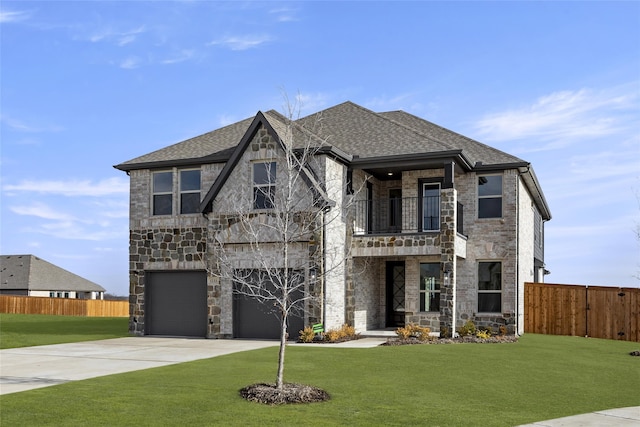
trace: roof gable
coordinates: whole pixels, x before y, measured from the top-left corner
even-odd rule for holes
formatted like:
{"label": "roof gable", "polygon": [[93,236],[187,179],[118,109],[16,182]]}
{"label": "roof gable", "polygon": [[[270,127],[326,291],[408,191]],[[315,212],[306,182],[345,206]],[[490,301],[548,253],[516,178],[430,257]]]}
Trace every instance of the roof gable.
{"label": "roof gable", "polygon": [[[244,153],[262,127],[266,129],[268,134],[274,139],[281,149],[285,149],[284,144],[280,135],[287,132],[287,127],[286,118],[276,113],[268,112],[269,117],[261,112],[258,112],[232,153],[218,176],[200,204],[200,212],[206,213],[212,211],[212,204],[218,194],[221,190],[240,161]],[[305,183],[309,186],[313,193],[315,201],[323,205],[332,205],[324,190],[311,171],[304,164],[298,164],[297,167]],[[288,127],[294,132],[298,133],[304,131],[296,126]],[[274,129],[279,128],[280,134]],[[313,138],[313,135],[308,135]]]}

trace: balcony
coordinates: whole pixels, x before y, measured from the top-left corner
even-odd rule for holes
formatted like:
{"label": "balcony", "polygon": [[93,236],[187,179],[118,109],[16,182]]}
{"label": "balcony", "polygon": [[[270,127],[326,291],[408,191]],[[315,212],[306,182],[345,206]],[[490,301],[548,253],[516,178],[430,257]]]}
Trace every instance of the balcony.
{"label": "balcony", "polygon": [[[398,198],[355,201],[354,206],[355,210],[354,215],[355,224],[354,235],[408,234],[435,232],[440,232],[440,221],[441,209],[439,196],[422,197]],[[463,235],[463,205],[458,202],[457,207],[456,229],[457,233]]]}

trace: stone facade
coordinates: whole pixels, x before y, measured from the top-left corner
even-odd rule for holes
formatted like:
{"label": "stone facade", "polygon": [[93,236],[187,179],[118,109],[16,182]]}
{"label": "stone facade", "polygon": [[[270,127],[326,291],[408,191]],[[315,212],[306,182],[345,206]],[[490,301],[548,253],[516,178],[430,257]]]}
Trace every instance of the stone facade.
{"label": "stone facade", "polygon": [[[337,328],[346,322],[360,331],[387,327],[386,261],[403,261],[405,268],[405,322],[428,326],[434,331],[454,331],[469,319],[479,326],[507,326],[510,332],[522,332],[524,305],[524,282],[533,280],[535,205],[517,169],[490,173],[502,175],[502,218],[478,219],[478,173],[457,171],[453,180],[453,188],[444,188],[445,168],[403,171],[400,176],[387,180],[377,179],[363,170],[352,170],[353,195],[345,191],[348,173],[346,166],[335,158],[320,154],[314,157],[311,168],[326,195],[335,205],[313,218],[318,227],[288,244],[292,263],[286,267],[305,270],[306,291],[311,297],[305,307],[305,324],[323,322],[326,329]],[[175,204],[172,216],[152,216],[152,169],[131,170],[130,231],[130,331],[140,335],[145,333],[145,282],[149,271],[207,271],[207,336],[211,338],[233,337],[233,289],[229,273],[233,268],[254,269],[264,267],[261,261],[269,260],[273,268],[282,268],[282,251],[275,228],[269,228],[277,219],[272,212],[255,211],[249,220],[257,234],[249,236],[236,217],[253,209],[253,162],[284,162],[281,148],[263,125],[257,132],[213,202],[211,213],[179,215]],[[359,223],[353,213],[353,203],[367,201],[365,188],[370,185],[372,199],[388,198],[391,190],[401,190],[403,198],[420,199],[423,183],[440,183],[440,230],[422,231],[417,210],[402,212],[407,216],[401,226],[411,229],[377,235],[365,234],[367,224]],[[497,313],[478,313],[478,263],[485,261],[500,262],[502,267],[501,311]],[[420,263],[440,263],[440,311],[420,312]],[[318,212],[307,183],[300,181],[293,191],[301,213],[293,220],[301,227],[307,213]],[[201,170],[201,199],[211,187],[223,169],[223,163],[189,166]],[[160,169],[174,172],[173,199],[179,200],[178,168]],[[374,220],[388,223],[390,211],[379,210]],[[285,175],[278,172],[276,187],[286,186]],[[252,240],[261,242],[260,261],[256,256]],[[459,213],[463,213],[464,235],[458,233]],[[465,209],[458,213],[459,202]]]}

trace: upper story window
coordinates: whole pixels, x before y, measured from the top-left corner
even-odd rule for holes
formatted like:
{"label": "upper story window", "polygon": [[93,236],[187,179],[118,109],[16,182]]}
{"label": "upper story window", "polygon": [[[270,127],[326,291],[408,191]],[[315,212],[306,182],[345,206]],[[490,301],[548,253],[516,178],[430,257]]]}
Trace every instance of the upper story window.
{"label": "upper story window", "polygon": [[180,214],[198,213],[200,204],[200,195],[201,183],[200,170],[180,170]]}
{"label": "upper story window", "polygon": [[499,313],[503,310],[501,308],[502,284],[502,262],[478,262],[478,312],[483,313]]}
{"label": "upper story window", "polygon": [[276,177],[276,162],[257,162],[253,164],[253,199],[254,209],[272,209],[274,205]]}
{"label": "upper story window", "polygon": [[[153,215],[172,215],[175,213],[185,214],[198,213],[200,204],[201,174],[200,170],[175,170],[169,171],[154,172],[152,180],[152,211]],[[178,188],[174,189],[174,173],[178,173]],[[179,204],[174,211],[174,194],[177,194]]]}
{"label": "upper story window", "polygon": [[152,209],[153,215],[172,215],[173,199],[173,172],[169,171],[162,172],[153,172],[153,205]]}
{"label": "upper story window", "polygon": [[478,177],[478,218],[502,218],[502,175],[484,175]]}

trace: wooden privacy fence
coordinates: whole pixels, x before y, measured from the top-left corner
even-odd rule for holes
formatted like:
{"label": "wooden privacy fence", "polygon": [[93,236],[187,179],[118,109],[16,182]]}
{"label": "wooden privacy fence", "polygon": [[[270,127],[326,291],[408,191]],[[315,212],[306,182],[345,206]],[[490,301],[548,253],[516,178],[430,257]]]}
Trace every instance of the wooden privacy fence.
{"label": "wooden privacy fence", "polygon": [[76,316],[99,317],[129,317],[129,305],[128,301],[111,300],[89,300],[57,298],[0,295],[0,313],[23,314],[35,314],[58,315]]}
{"label": "wooden privacy fence", "polygon": [[536,283],[525,283],[525,332],[556,335],[586,336],[590,337],[640,342],[640,288],[624,288]]}

